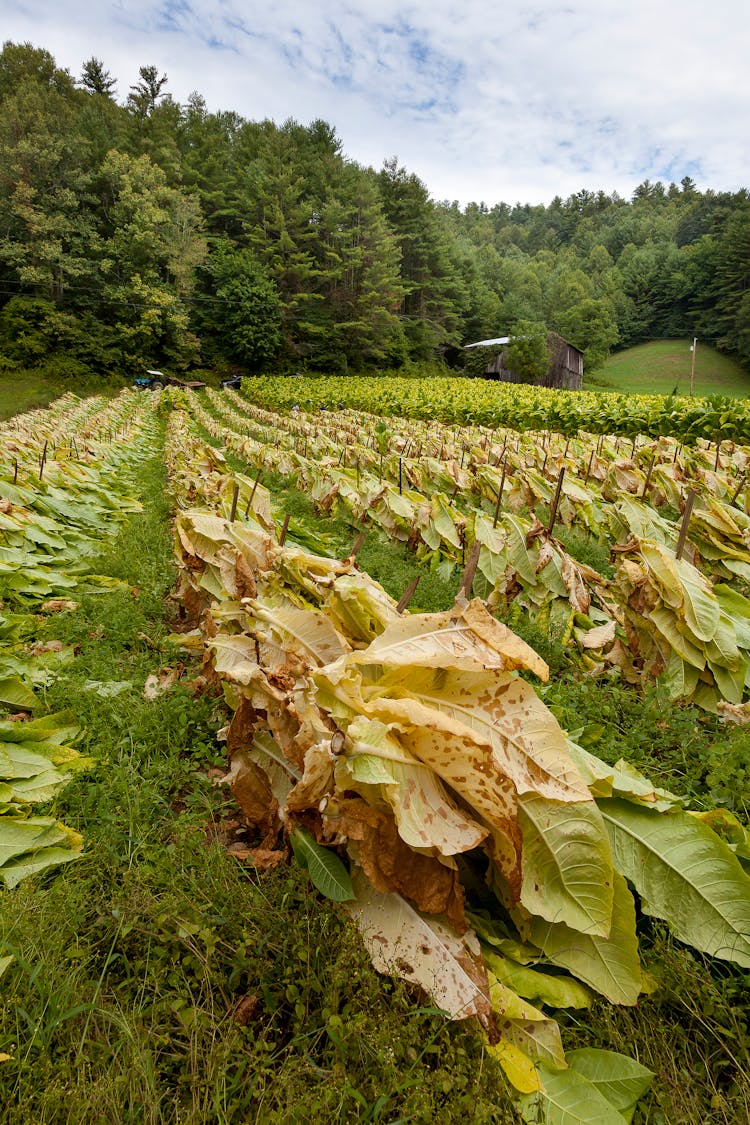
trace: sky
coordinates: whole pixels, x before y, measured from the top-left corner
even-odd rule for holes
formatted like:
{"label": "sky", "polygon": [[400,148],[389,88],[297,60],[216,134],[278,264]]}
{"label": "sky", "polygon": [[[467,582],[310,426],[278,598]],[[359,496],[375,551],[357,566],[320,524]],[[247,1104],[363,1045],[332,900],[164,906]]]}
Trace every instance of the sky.
{"label": "sky", "polygon": [[530,0],[526,5],[513,0],[315,0],[2,0],[2,38],[48,49],[62,67],[79,77],[83,62],[95,55],[118,81],[117,98],[123,102],[142,65],[154,65],[169,77],[166,88],[179,103],[199,91],[211,111],[233,110],[250,120],[293,118],[304,125],[319,117],[334,126],[347,157],[377,169],[391,157],[424,182],[433,200],[546,204],[581,190],[615,192],[628,199],[643,180],[677,182],[689,175],[700,189],[733,190],[750,186],[750,19],[745,0]]}

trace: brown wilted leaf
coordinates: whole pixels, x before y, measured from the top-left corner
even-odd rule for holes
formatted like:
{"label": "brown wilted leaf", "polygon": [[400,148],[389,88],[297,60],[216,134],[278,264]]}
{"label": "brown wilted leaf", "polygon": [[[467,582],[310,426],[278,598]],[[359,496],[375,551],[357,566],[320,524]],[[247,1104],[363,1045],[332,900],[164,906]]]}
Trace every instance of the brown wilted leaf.
{"label": "brown wilted leaf", "polygon": [[66,648],[65,644],[61,641],[57,640],[50,640],[45,642],[39,642],[30,647],[30,651],[32,655],[41,655],[45,653],[56,652],[60,652]]}
{"label": "brown wilted leaf", "polygon": [[182,666],[172,667],[164,667],[157,673],[153,673],[148,676],[145,682],[143,694],[147,700],[152,701],[162,694],[169,690],[178,680],[183,670]]}
{"label": "brown wilted leaf", "polygon": [[198,696],[206,694],[209,689],[209,683],[205,676],[200,675],[186,682],[184,686],[193,696]]}
{"label": "brown wilted leaf", "polygon": [[249,994],[239,999],[232,1010],[232,1018],[234,1022],[240,1026],[248,1026],[257,1016],[261,1006],[259,997],[253,994]]}
{"label": "brown wilted leaf", "polygon": [[255,598],[257,595],[257,586],[253,572],[244,557],[238,553],[236,558],[235,567],[235,581],[239,598]]}
{"label": "brown wilted leaf", "polygon": [[278,803],[274,795],[268,775],[242,750],[233,753],[230,772],[227,778],[233,794],[248,823],[265,834],[274,831],[278,823]]}
{"label": "brown wilted leaf", "polygon": [[63,598],[52,598],[43,602],[40,608],[41,612],[46,613],[54,613],[72,611],[76,610],[80,604],[72,600]]}
{"label": "brown wilted leaf", "polygon": [[225,737],[227,746],[227,753],[230,758],[236,751],[244,749],[251,745],[255,731],[260,727],[265,725],[265,717],[259,714],[250,701],[242,695],[229,725],[226,729]]}
{"label": "brown wilted leaf", "polygon": [[425,914],[445,914],[460,935],[466,931],[463,891],[456,870],[446,866],[437,859],[415,851],[401,839],[393,816],[380,809],[373,808],[360,799],[345,799],[336,806],[336,816],[327,811],[323,818],[324,825],[330,833],[343,835],[358,843],[357,858],[373,887],[381,893],[398,892],[410,900]]}

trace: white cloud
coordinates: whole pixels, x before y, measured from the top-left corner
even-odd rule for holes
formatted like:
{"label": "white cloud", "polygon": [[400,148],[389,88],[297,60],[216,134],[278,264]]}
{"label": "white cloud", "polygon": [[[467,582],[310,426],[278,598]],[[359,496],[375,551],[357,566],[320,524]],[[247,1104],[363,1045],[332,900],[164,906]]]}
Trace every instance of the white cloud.
{"label": "white cloud", "polygon": [[273,5],[232,0],[132,0],[94,5],[75,0],[53,10],[47,0],[5,0],[4,37],[45,47],[76,75],[85,59],[96,54],[118,79],[121,99],[143,64],[154,64],[169,75],[169,91],[181,102],[198,89],[212,109],[233,109],[250,119],[294,117],[304,123],[320,116],[335,126],[349,156],[377,167],[392,154],[423,179],[436,199],[541,202],[585,188],[630,194],[640,180],[694,178],[702,188],[735,189],[746,183],[750,89],[746,77],[750,30],[743,0],[663,0],[657,5],[651,0],[574,0],[570,4],[541,0],[528,9],[516,0],[491,6],[477,0],[380,1],[377,8],[364,0],[276,1]]}

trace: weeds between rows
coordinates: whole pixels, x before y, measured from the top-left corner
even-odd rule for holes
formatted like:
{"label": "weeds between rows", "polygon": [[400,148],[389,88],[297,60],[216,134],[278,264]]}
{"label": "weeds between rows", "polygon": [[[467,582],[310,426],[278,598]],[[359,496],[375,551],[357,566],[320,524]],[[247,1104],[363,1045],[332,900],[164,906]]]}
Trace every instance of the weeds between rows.
{"label": "weeds between rows", "polygon": [[[513,1122],[502,1078],[473,1032],[448,1024],[406,987],[377,977],[346,918],[311,891],[303,874],[289,866],[262,875],[240,867],[223,848],[227,803],[206,772],[224,760],[213,734],[225,718],[219,701],[178,688],[148,703],[141,692],[146,675],[181,658],[168,644],[173,608],[166,598],[174,579],[162,466],[157,459],[142,471],[143,516],[135,518],[96,567],[138,587],[85,598],[77,612],[54,620],[48,634],[81,646],[76,661],[46,694],[49,709],[71,708],[85,730],[84,749],[98,758],[98,767],[72,782],[53,811],[86,835],[85,856],[56,874],[27,881],[0,899],[0,949],[16,955],[0,993],[0,1053],[12,1056],[0,1064],[0,1120],[15,1125],[126,1123],[367,1122]],[[134,685],[107,699],[83,687],[92,682]]]}

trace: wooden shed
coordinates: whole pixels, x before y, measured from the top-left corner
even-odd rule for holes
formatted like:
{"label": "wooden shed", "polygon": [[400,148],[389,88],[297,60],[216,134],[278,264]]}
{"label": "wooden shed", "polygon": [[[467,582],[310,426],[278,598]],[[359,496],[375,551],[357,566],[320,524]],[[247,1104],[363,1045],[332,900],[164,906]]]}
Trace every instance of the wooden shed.
{"label": "wooden shed", "polygon": [[547,371],[541,376],[533,380],[518,375],[505,365],[505,345],[509,344],[511,338],[507,336],[466,345],[464,350],[477,349],[481,348],[486,356],[487,362],[481,377],[515,384],[530,383],[539,386],[569,389],[581,389],[583,373],[583,353],[557,333],[550,331],[547,336],[547,347],[549,355],[549,365]]}

